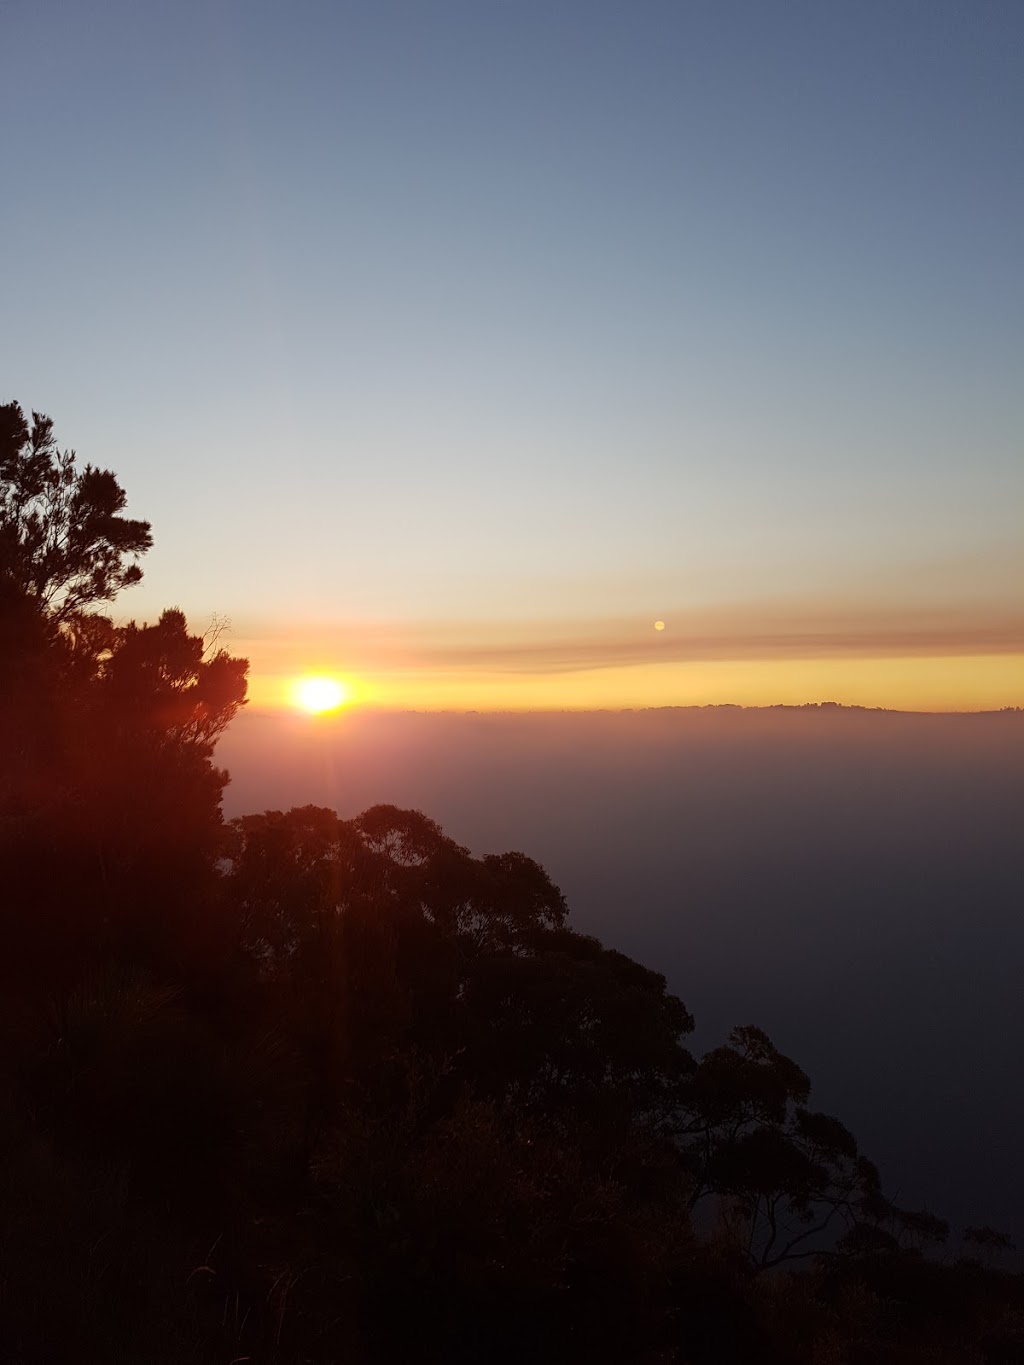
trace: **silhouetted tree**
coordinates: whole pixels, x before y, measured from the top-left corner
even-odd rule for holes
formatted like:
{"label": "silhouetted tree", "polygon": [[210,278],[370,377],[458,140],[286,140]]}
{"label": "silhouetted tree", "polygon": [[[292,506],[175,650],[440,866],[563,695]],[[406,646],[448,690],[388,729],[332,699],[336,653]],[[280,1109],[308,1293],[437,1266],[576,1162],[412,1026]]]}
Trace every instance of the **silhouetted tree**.
{"label": "silhouetted tree", "polygon": [[1014,1240],[1007,1234],[985,1225],[966,1227],[963,1233],[963,1242],[970,1255],[978,1255],[984,1262],[989,1263],[996,1259],[1007,1255],[1016,1250]]}
{"label": "silhouetted tree", "polygon": [[59,972],[84,964],[118,938],[131,954],[147,939],[152,950],[180,955],[185,936],[194,940],[212,924],[206,913],[221,833],[220,799],[227,776],[212,764],[213,745],[244,699],[247,663],[189,633],[181,611],[166,611],[155,626],[118,626],[90,609],[142,578],[136,559],[151,545],[149,524],[124,518],[125,496],[113,473],[88,466],[77,472],[74,453],[58,451],[50,419],[35,413],[30,427],[16,403],[0,408],[0,740],[5,756],[0,782],[0,874],[9,924],[6,964],[17,976],[30,958]]}
{"label": "silhouetted tree", "polygon": [[776,1049],[761,1029],[747,1025],[733,1030],[726,1044],[707,1052],[688,1085],[682,1111],[681,1147],[693,1179],[692,1207],[712,1196],[718,1199],[723,1222],[751,1264],[764,1269],[787,1260],[822,1254],[822,1234],[840,1235],[882,1211],[878,1170],[860,1154],[854,1137],[836,1118],[806,1109],[811,1083],[800,1068]]}
{"label": "silhouetted tree", "polygon": [[50,418],[34,411],[30,427],[19,404],[0,405],[0,576],[13,583],[44,608],[50,618],[60,622],[88,605],[111,600],[124,588],[141,580],[142,572],[134,561],[152,545],[149,523],[124,517],[125,494],[112,472],[89,465],[77,471],[75,451],[59,451]]}

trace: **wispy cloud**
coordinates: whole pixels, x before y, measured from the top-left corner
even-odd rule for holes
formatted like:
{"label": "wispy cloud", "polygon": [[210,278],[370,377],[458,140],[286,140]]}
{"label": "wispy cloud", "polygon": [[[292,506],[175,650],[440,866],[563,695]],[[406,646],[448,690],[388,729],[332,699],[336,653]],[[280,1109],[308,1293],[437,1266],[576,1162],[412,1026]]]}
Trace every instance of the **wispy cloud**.
{"label": "wispy cloud", "polygon": [[966,621],[951,619],[896,621],[854,619],[823,621],[811,615],[804,619],[758,617],[745,622],[725,621],[718,628],[667,614],[664,630],[656,632],[652,625],[642,632],[623,623],[608,623],[605,628],[582,636],[569,631],[559,639],[449,643],[423,651],[422,661],[436,667],[506,672],[557,673],[665,662],[813,658],[843,656],[864,657],[953,656],[1024,652],[1024,618]]}
{"label": "wispy cloud", "polygon": [[247,643],[268,665],[275,655],[289,665],[297,649],[311,646],[354,669],[398,669],[507,674],[549,675],[663,663],[831,658],[957,657],[1024,653],[1024,611],[997,607],[982,611],[976,609],[870,605],[832,607],[806,602],[736,604],[722,608],[684,609],[662,612],[663,629],[656,629],[654,619],[612,618],[556,622],[495,620],[401,624],[331,623],[318,627],[244,632]]}

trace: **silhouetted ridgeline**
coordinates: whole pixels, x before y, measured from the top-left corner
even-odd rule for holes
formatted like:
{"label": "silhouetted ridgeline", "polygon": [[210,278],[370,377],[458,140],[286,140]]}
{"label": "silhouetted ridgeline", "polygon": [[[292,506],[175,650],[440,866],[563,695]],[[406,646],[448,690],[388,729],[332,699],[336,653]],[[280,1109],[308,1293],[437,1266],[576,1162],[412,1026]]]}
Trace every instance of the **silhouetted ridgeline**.
{"label": "silhouetted ridgeline", "polygon": [[[249,717],[230,734],[241,769],[307,785],[296,808],[221,820],[223,734],[244,699],[246,663],[190,634],[181,612],[166,611],[154,626],[115,626],[97,609],[132,580],[150,528],[123,518],[124,496],[112,473],[83,469],[57,448],[47,419],[0,407],[0,902],[5,950],[0,959],[0,1358],[16,1365],[124,1361],[334,1365],[341,1362],[657,1362],[992,1361],[1018,1358],[1024,1346],[1023,1282],[1005,1269],[1007,1237],[985,1226],[952,1235],[942,1219],[891,1193],[848,1129],[818,1107],[806,1073],[759,1028],[741,1025],[695,1051],[693,1017],[658,972],[571,926],[565,898],[540,865],[520,852],[472,853],[419,811],[377,801],[348,819],[332,812],[342,771],[350,798],[363,780],[402,784],[402,763],[445,783],[467,818],[516,826],[527,794],[560,848],[585,852],[598,879],[623,800],[592,737],[607,720],[354,718],[329,733]],[[684,819],[666,800],[679,761],[666,732],[612,719],[621,747],[655,777],[635,812],[680,860],[672,892],[676,926],[706,911],[696,853],[709,840],[720,883],[741,846],[756,868],[761,929],[732,935],[731,962],[759,962],[766,998],[786,997],[785,959],[821,976],[811,924],[781,918],[796,892],[767,854],[787,847],[786,794],[770,761],[750,789],[739,751],[763,743],[750,727],[731,756],[713,742],[686,741],[687,781],[704,772]],[[641,924],[653,887],[637,883],[616,903],[614,925]],[[801,790],[822,783],[819,751],[789,741]],[[757,838],[740,841],[752,794],[759,814]],[[890,836],[896,851],[913,845],[914,819]],[[967,786],[979,749],[964,745],[960,777]],[[810,867],[820,828],[799,832]],[[469,724],[461,774],[454,739]],[[863,994],[849,1029],[872,1015]],[[841,881],[821,905],[843,909]],[[874,793],[877,775],[866,761],[862,788]],[[727,800],[733,823],[713,841]]]}

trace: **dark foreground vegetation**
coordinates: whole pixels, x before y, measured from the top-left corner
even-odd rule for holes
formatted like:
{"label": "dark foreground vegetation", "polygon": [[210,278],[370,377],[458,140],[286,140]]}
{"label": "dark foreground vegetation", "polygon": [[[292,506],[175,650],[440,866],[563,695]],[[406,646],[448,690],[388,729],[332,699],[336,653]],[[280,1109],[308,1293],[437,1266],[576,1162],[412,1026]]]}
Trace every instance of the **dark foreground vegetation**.
{"label": "dark foreground vegetation", "polygon": [[244,700],[246,664],[189,632],[181,612],[167,611],[154,626],[115,626],[97,609],[137,579],[150,527],[127,518],[117,480],[58,451],[47,419],[0,407],[0,865],[3,922],[0,1123],[0,1358],[13,1365],[71,1362],[310,1362],[742,1362],[1007,1362],[1024,1360],[1024,1283],[1000,1264],[1011,1248],[990,1228],[954,1237],[933,1214],[898,1208],[842,1123],[812,1109],[808,1077],[755,1027],[742,1027],[699,1060],[685,1046],[694,1022],[658,974],[570,929],[562,896],[538,865],[519,852],[474,858],[421,813],[380,805],[347,822],[316,806],[222,822],[215,742]]}

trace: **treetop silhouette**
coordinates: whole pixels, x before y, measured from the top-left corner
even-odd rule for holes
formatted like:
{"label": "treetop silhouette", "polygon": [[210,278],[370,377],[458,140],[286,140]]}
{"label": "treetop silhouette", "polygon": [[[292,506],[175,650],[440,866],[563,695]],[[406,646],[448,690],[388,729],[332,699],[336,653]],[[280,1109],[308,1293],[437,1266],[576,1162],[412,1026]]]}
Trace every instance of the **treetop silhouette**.
{"label": "treetop silhouette", "polygon": [[83,607],[112,600],[122,589],[140,581],[143,574],[136,561],[152,544],[150,523],[125,517],[126,495],[112,472],[89,465],[77,470],[75,451],[58,449],[51,419],[34,411],[30,427],[20,406],[14,402],[0,406],[0,576],[38,602],[55,621],[64,621]]}
{"label": "treetop silhouette", "polygon": [[[104,953],[116,937],[137,955],[142,938],[167,940],[189,920],[198,934],[223,837],[220,801],[228,776],[211,763],[215,742],[245,700],[248,663],[191,632],[180,609],[166,610],[155,624],[117,624],[97,609],[143,577],[138,560],[152,544],[150,523],[125,517],[126,495],[113,472],[88,465],[79,471],[74,452],[59,450],[50,418],[34,412],[30,425],[16,402],[0,407],[0,751],[0,868],[13,925],[8,944],[8,971],[27,959],[73,971],[76,959],[97,949],[95,914],[105,927]],[[185,895],[193,905],[189,914],[174,906]]]}

